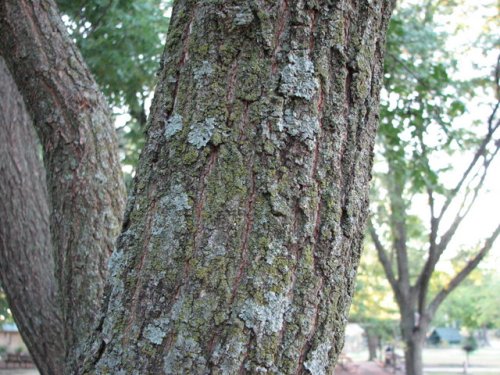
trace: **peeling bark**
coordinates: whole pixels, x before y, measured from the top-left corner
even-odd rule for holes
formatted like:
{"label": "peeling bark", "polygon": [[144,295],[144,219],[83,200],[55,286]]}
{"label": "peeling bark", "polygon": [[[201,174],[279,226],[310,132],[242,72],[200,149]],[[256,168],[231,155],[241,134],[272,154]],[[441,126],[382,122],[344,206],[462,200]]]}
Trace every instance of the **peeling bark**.
{"label": "peeling bark", "polygon": [[140,163],[117,250],[112,257],[105,315],[91,357],[86,364],[85,373],[141,374],[148,373],[234,374],[243,373],[330,374],[343,345],[343,333],[352,294],[368,206],[367,194],[377,120],[385,32],[392,5],[390,1],[231,1],[185,1],[175,1],[161,75],[148,124],[148,138]]}

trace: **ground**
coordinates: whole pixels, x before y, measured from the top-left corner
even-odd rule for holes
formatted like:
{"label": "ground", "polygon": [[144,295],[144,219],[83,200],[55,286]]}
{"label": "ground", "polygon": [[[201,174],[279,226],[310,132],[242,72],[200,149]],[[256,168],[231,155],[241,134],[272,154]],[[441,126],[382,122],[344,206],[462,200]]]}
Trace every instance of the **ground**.
{"label": "ground", "polygon": [[[463,374],[463,363],[465,359],[465,353],[459,348],[426,348],[424,351],[424,375],[456,375]],[[493,347],[482,348],[478,350],[470,355],[470,361],[469,374],[474,375],[500,375],[500,341],[492,343]],[[384,368],[381,362],[371,362],[365,361],[368,355],[366,351],[357,353],[350,353],[349,357],[353,361],[345,360],[344,368],[338,365],[334,375],[394,375],[395,373],[390,369]],[[33,369],[0,369],[0,375],[38,375],[39,373]],[[395,375],[402,375],[399,370]]]}
{"label": "ground", "polygon": [[0,375],[39,375],[39,372],[35,369],[0,369]]}
{"label": "ground", "polygon": [[395,373],[388,369],[384,368],[380,362],[371,362],[365,361],[363,362],[358,362],[346,364],[345,366],[338,366],[335,370],[335,375],[388,375],[401,374],[401,372]]}
{"label": "ground", "polygon": [[[465,352],[459,347],[450,347],[446,348],[424,348],[424,375],[456,375],[464,373]],[[500,341],[496,341],[492,340],[490,347],[481,348],[474,352],[470,356],[470,363],[468,373],[472,375],[500,375]],[[381,362],[367,362],[365,361],[369,354],[365,351],[363,352],[349,353],[349,357],[353,362],[347,361],[344,367],[338,366],[334,375],[382,375],[395,374],[391,369],[387,369],[383,367]],[[401,375],[401,372],[396,373]]]}

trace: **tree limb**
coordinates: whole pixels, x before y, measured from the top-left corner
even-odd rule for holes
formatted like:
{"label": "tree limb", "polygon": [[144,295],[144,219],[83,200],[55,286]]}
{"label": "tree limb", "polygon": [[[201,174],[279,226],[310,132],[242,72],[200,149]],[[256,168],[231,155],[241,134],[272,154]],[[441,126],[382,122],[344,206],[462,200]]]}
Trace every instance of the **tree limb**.
{"label": "tree limb", "polygon": [[487,131],[467,168],[465,170],[457,184],[448,196],[437,218],[437,223],[438,225],[447,211],[456,196],[462,188],[463,185],[474,168],[477,164],[480,158],[485,156],[487,146],[493,138],[493,136],[500,126],[500,120],[495,122],[496,114],[500,105],[499,91],[500,85],[499,79],[500,63],[500,54],[497,60],[497,64],[495,70],[495,88],[497,97],[497,101],[487,122]]}
{"label": "tree limb", "polygon": [[372,240],[374,244],[377,251],[378,257],[383,267],[388,280],[394,292],[398,296],[402,295],[401,294],[397,280],[392,269],[391,263],[387,255],[387,251],[382,244],[378,235],[370,219],[368,221],[368,229]]}
{"label": "tree limb", "polygon": [[[450,226],[446,231],[441,237],[440,241],[437,246],[437,253],[438,257],[444,252],[460,225],[472,208],[479,194],[479,192],[482,187],[488,171],[488,169],[495,157],[498,152],[499,148],[498,145],[495,150],[489,158],[484,160],[482,172],[481,176],[479,178],[480,180],[474,188],[472,194],[473,194],[472,198],[468,199],[469,194],[465,194],[460,208],[455,218]],[[473,178],[479,175],[479,170]]]}
{"label": "tree limb", "polygon": [[50,229],[53,245],[55,268],[62,304],[67,348],[80,337],[85,336],[98,315],[106,271],[107,259],[114,247],[115,238],[119,231],[121,222],[124,191],[117,151],[117,143],[112,121],[105,101],[59,17],[55,3],[51,0],[34,1],[22,0],[5,0],[0,3],[0,53],[4,56],[33,120],[43,148],[50,205]]}
{"label": "tree limb", "polygon": [[[402,293],[407,294],[410,292],[409,270],[408,265],[407,243],[406,220],[406,210],[405,203],[403,200],[404,178],[400,181],[398,179],[395,172],[389,174],[388,179],[388,186],[390,205],[391,209],[390,216],[390,226],[393,236],[393,246],[396,253],[398,276],[398,283]],[[396,172],[398,168],[392,165],[392,159],[389,157],[385,157],[389,165],[389,169]]]}
{"label": "tree limb", "polygon": [[[483,156],[484,160],[482,169],[477,171],[475,175],[471,178],[471,182],[478,178],[479,180],[472,192],[473,196],[469,200],[469,193],[465,194],[460,207],[452,223],[441,237],[439,243],[437,243],[437,235],[441,218],[444,211],[442,211],[438,217],[434,217],[434,208],[432,193],[428,188],[429,203],[431,206],[431,225],[429,251],[428,257],[415,285],[418,291],[419,297],[419,310],[423,311],[426,305],[425,298],[427,294],[428,286],[434,269],[441,256],[444,252],[461,224],[472,208],[481,189],[489,168],[499,149],[498,145],[490,156],[484,155],[486,150],[487,142],[482,147],[484,151],[481,155]],[[491,126],[492,117],[490,116],[488,123],[489,132],[493,129]],[[467,169],[466,173],[467,177],[473,169],[473,167]],[[481,156],[478,156],[474,163],[476,165]],[[463,185],[462,182],[459,184],[461,189]],[[458,191],[453,194],[455,198]]]}
{"label": "tree limb", "polygon": [[483,258],[487,255],[493,244],[500,233],[500,225],[498,225],[492,234],[485,242],[485,243],[479,252],[470,260],[466,264],[459,273],[457,273],[453,279],[449,282],[447,286],[440,291],[433,299],[428,306],[429,316],[433,317],[437,310],[440,305],[449,294],[472,272]]}
{"label": "tree limb", "polygon": [[[0,281],[4,287],[9,304],[24,340],[37,366],[43,374],[62,374],[65,351],[60,310],[58,302],[56,281],[54,275],[54,264],[49,224],[49,210],[43,165],[37,154],[38,149],[35,132],[21,96],[5,64],[4,59],[0,56],[0,176]],[[47,345],[38,345],[41,341],[46,341]]]}
{"label": "tree limb", "polygon": [[[437,243],[436,245],[438,227],[435,215],[435,206],[434,191],[432,186],[426,181],[426,189],[430,213],[430,222],[429,241],[428,256],[425,264],[413,288],[415,294],[418,301],[418,310],[421,316],[425,316],[424,312],[428,288],[430,279],[435,265],[437,253]],[[431,169],[427,155],[427,148],[424,141],[422,132],[418,132],[418,139],[422,152],[422,159],[424,160],[426,168]]]}

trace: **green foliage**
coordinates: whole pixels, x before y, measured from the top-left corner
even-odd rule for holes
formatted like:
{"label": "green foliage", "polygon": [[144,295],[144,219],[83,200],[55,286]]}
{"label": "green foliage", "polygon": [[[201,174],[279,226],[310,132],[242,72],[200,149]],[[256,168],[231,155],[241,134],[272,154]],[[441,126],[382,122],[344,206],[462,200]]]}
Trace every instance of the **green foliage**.
{"label": "green foliage", "polygon": [[366,331],[375,336],[388,341],[394,336],[394,332],[399,318],[397,307],[393,299],[391,288],[386,279],[382,268],[376,258],[375,250],[366,244],[364,253],[361,260],[356,281],[356,287],[354,296],[350,311],[349,321],[360,323]]}
{"label": "green foliage", "polygon": [[116,109],[126,109],[130,117],[126,124],[118,128],[122,157],[122,161],[125,166],[135,167],[141,149],[144,142],[143,128],[146,122],[147,110],[147,100],[154,88],[156,80],[155,74],[158,69],[169,21],[166,13],[171,1],[159,0],[56,0],[64,16],[63,18],[70,32],[111,106]]}
{"label": "green foliage", "polygon": [[459,123],[475,95],[490,88],[491,80],[472,78],[466,80],[458,78],[457,52],[448,47],[449,36],[435,19],[440,15],[451,12],[455,4],[451,2],[436,8],[429,1],[415,5],[403,4],[396,12],[391,21],[387,41],[384,88],[382,93],[380,124],[376,147],[374,178],[372,186],[372,218],[384,243],[393,244],[395,240],[394,220],[402,222],[406,233],[406,244],[408,251],[411,281],[419,274],[428,247],[429,217],[414,215],[415,203],[429,204],[424,195],[432,191],[434,202],[441,202],[451,194],[455,185],[451,185],[449,177],[455,166],[453,156],[476,148],[483,132],[478,123],[470,121]]}
{"label": "green foliage", "polygon": [[[448,43],[453,32],[448,24],[445,28],[437,21],[445,13],[454,13],[457,2],[439,2],[439,7],[430,1],[422,2],[402,3],[392,18],[387,39],[384,88],[381,96],[380,125],[375,151],[374,177],[371,190],[372,212],[371,220],[380,253],[395,287],[421,294],[414,300],[400,296],[399,307],[408,312],[407,321],[413,319],[415,310],[426,315],[429,304],[439,291],[447,289],[451,280],[470,258],[470,254],[460,254],[453,274],[435,268],[435,262],[448,247],[448,239],[442,237],[445,233],[452,239],[457,227],[448,230],[450,221],[460,222],[468,203],[458,203],[459,199],[474,201],[470,196],[481,183],[480,172],[463,184],[461,190],[455,190],[463,170],[458,170],[455,156],[475,152],[484,136],[484,112],[480,121],[470,119],[478,107],[470,105],[479,95],[493,97],[491,87],[492,80],[483,69],[480,77],[460,77],[459,52]],[[449,326],[453,321],[469,327],[478,327],[485,324],[493,327],[497,318],[492,313],[500,310],[493,295],[487,296],[489,288],[484,288],[484,298],[478,293],[450,294],[436,323]],[[351,318],[372,325],[372,320],[381,322],[380,298],[375,290],[369,292],[356,290]],[[491,143],[482,155],[485,160],[495,153]],[[366,265],[361,263],[359,288],[365,288],[363,276]],[[424,265],[432,252],[433,259],[425,270]],[[367,272],[376,272],[371,262]],[[368,247],[364,255],[373,258]],[[369,306],[365,299],[372,300],[375,306]],[[373,276],[367,282],[378,282]],[[387,285],[385,293],[390,293]],[[443,247],[436,250],[441,243]],[[442,220],[445,211],[447,216]]]}
{"label": "green foliage", "polygon": [[2,323],[9,322],[13,322],[13,320],[6,298],[5,294],[3,290],[0,285],[0,324]]}
{"label": "green foliage", "polygon": [[433,20],[433,12],[427,4],[401,8],[395,14],[389,28],[386,57],[384,91],[381,104],[381,119],[379,133],[379,143],[380,155],[386,162],[397,183],[405,185],[407,196],[424,191],[428,187],[445,194],[446,190],[438,177],[441,171],[449,169],[451,165],[432,166],[431,160],[435,153],[444,152],[450,153],[462,149],[475,134],[468,129],[452,126],[454,120],[465,112],[467,99],[470,93],[471,84],[452,78],[458,66],[451,53],[446,47],[447,34],[436,31],[437,26]]}
{"label": "green foliage", "polygon": [[167,30],[168,20],[163,16],[162,0],[143,0],[139,1],[129,0],[58,0],[58,4],[63,14],[67,15],[70,19],[66,23],[80,50],[111,105],[118,107],[128,105],[132,113],[141,111],[143,102],[153,87],[154,83],[154,73],[158,68],[164,34]]}
{"label": "green foliage", "polygon": [[495,272],[491,270],[486,270],[476,269],[445,301],[439,310],[435,320],[435,326],[458,326],[473,330],[484,327],[500,329],[500,300],[497,293],[500,289],[500,276]]}

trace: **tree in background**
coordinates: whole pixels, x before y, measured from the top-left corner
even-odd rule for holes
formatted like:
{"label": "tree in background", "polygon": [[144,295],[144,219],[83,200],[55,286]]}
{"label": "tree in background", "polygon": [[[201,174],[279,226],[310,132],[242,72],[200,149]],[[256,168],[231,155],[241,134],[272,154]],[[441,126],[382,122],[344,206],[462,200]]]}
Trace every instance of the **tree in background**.
{"label": "tree in background", "polygon": [[[405,345],[406,374],[411,375],[422,375],[422,349],[428,327],[441,303],[472,271],[486,255],[500,232],[500,226],[496,226],[483,243],[479,245],[453,277],[438,291],[432,294],[430,286],[436,266],[445,251],[451,249],[451,243],[460,227],[476,201],[500,144],[495,138],[498,129],[499,67],[496,66],[493,80],[460,81],[452,77],[456,63],[451,52],[446,49],[447,40],[444,33],[436,31],[435,18],[438,4],[427,2],[422,5],[400,8],[391,23],[388,41],[385,80],[386,97],[383,101],[379,136],[377,146],[378,167],[375,171],[373,212],[369,226],[370,235],[387,278],[394,292],[401,316],[401,332]],[[464,126],[456,126],[456,121],[466,110],[467,98],[473,90],[481,90],[481,84],[495,101],[480,125],[468,123]],[[451,160],[453,156],[466,151],[470,151],[471,158],[461,171]],[[416,201],[421,208],[427,205],[428,214],[414,211]],[[452,182],[447,172],[451,170],[461,175]]]}
{"label": "tree in background", "polygon": [[[114,134],[108,109],[79,53],[62,26],[53,1],[7,0],[0,2],[0,53],[7,59],[8,69],[1,78],[13,77],[32,118],[23,117],[23,129],[33,122],[43,147],[44,167],[27,168],[27,162],[0,165],[12,178],[0,180],[6,195],[24,204],[0,206],[1,266],[9,258],[11,267],[1,269],[2,282],[24,338],[43,373],[249,373],[268,372],[324,374],[332,371],[343,343],[343,331],[352,293],[367,211],[368,188],[377,120],[386,28],[394,3],[387,0],[350,2],[254,1],[176,1],[147,129],[147,138],[116,250],[111,259],[102,315],[99,309],[106,274],[105,267],[120,222],[123,193]],[[5,155],[36,161],[33,132],[23,131],[14,139],[5,131]],[[40,212],[42,220],[34,225],[27,219],[29,211]],[[26,113],[19,99],[11,115]],[[41,257],[32,244],[44,238]],[[38,196],[22,196],[34,186],[40,189]],[[34,318],[27,313],[35,305],[41,314]],[[50,325],[55,340],[45,341]],[[40,280],[50,288],[35,288]],[[38,224],[50,227],[37,232]],[[27,182],[16,190],[18,180]],[[47,183],[35,177],[46,175]],[[5,124],[16,123],[13,116]]]}
{"label": "tree in background", "polygon": [[360,324],[363,328],[365,332],[368,348],[370,361],[374,360],[380,357],[383,343],[392,343],[397,335],[398,324],[400,317],[391,289],[381,265],[377,260],[376,252],[371,243],[365,238],[365,243],[356,280],[356,287],[350,311],[349,320],[351,322]]}

